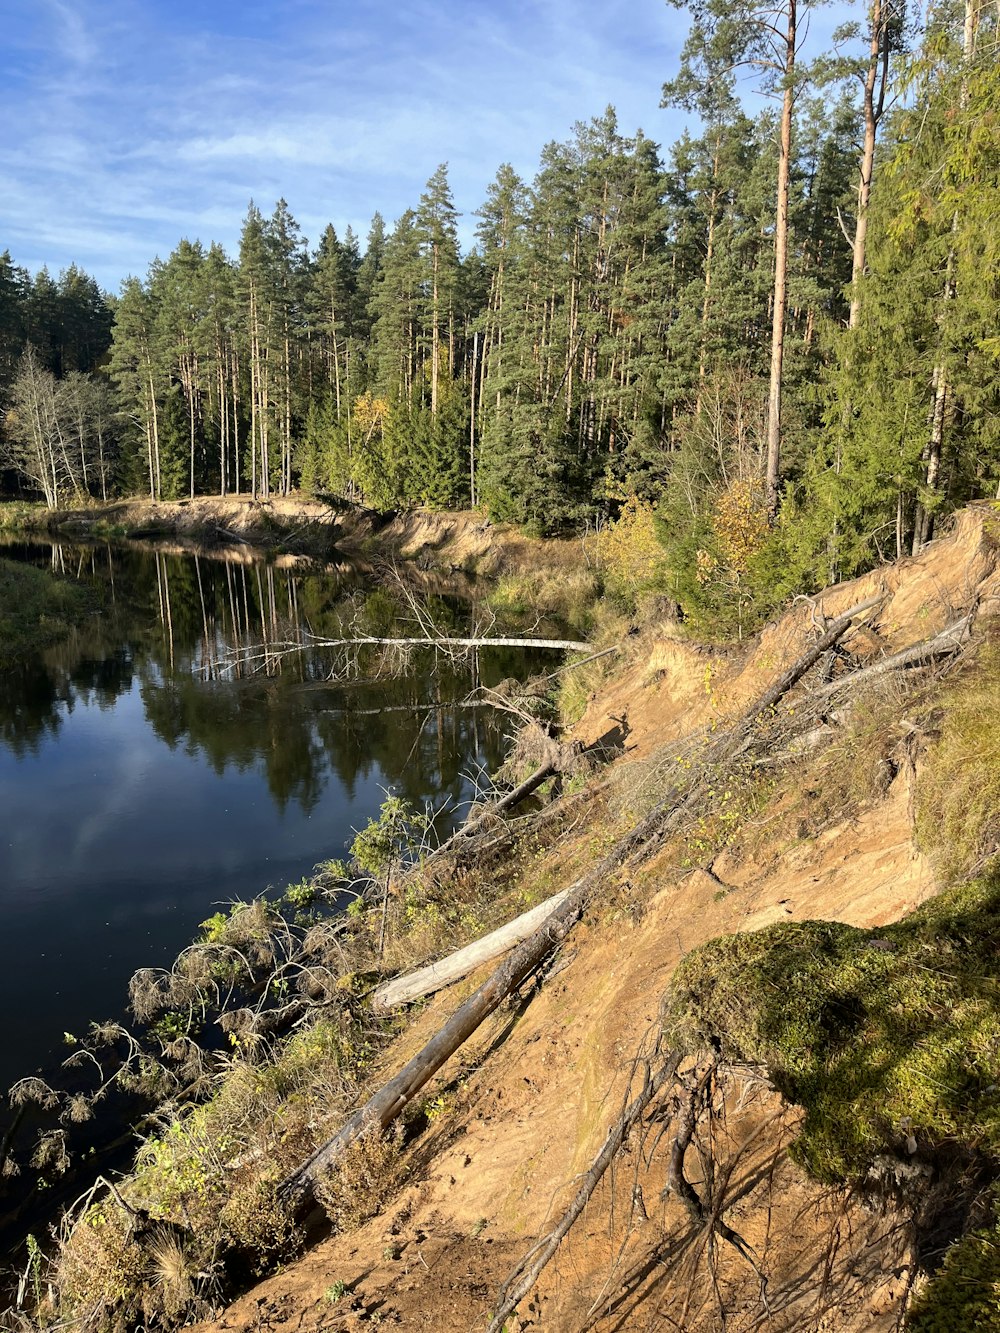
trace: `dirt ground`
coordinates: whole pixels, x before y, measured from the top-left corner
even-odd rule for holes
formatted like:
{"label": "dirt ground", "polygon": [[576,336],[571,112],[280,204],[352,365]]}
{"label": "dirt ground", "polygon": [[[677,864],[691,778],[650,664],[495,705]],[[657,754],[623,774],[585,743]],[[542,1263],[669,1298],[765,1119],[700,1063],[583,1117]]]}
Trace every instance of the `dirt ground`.
{"label": "dirt ground", "polygon": [[[635,1086],[636,1058],[656,1041],[660,1002],[676,964],[691,948],[723,932],[759,928],[778,920],[824,917],[867,927],[893,920],[935,891],[933,871],[913,842],[913,795],[917,758],[902,763],[880,797],[815,833],[804,833],[777,808],[744,848],[736,844],[709,867],[685,868],[672,848],[624,878],[571,935],[549,973],[496,1015],[437,1079],[437,1114],[405,1155],[405,1181],[384,1211],[356,1232],[327,1238],[238,1300],[201,1333],[360,1331],[378,1327],[460,1333],[485,1329],[512,1266],[554,1225]],[[913,1278],[912,1235],[904,1218],[810,1181],[788,1156],[797,1114],[748,1071],[730,1076],[714,1092],[709,1156],[689,1150],[685,1171],[748,1246],[746,1254],[694,1222],[672,1193],[664,1199],[670,1099],[635,1134],[508,1329],[569,1333],[679,1329],[691,1333],[894,1329]],[[980,510],[959,515],[953,533],[914,558],[798,605],[740,653],[707,651],[670,637],[652,637],[643,655],[604,693],[592,699],[578,735],[589,740],[627,713],[630,749],[620,764],[640,781],[658,747],[740,709],[801,652],[813,625],[882,590],[887,600],[868,629],[851,635],[859,656],[888,653],[935,633],[979,597],[982,616],[994,613],[999,589],[996,550]],[[437,1029],[480,978],[472,978],[426,1005],[390,1052],[387,1073],[397,1068]]]}

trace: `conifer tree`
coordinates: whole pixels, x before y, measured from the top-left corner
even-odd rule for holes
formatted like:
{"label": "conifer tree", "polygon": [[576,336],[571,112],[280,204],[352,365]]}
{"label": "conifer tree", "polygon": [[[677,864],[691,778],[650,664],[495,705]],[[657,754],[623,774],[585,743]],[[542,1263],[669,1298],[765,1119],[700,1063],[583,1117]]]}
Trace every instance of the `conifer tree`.
{"label": "conifer tree", "polygon": [[[779,506],[781,469],[781,419],[785,333],[788,293],[789,217],[794,103],[803,79],[798,64],[799,25],[810,0],[781,0],[777,7],[757,1],[737,8],[731,0],[696,0],[691,6],[692,26],[682,54],[681,72],[674,84],[665,84],[664,97],[673,101],[676,86],[710,88],[722,72],[748,66],[759,71],[762,90],[781,95],[776,186],[770,368],[767,427],[767,452],[764,482],[768,515],[773,523]],[[680,6],[685,0],[672,0]]]}
{"label": "conifer tree", "polygon": [[164,392],[166,377],[156,353],[155,314],[149,292],[137,278],[131,277],[124,281],[116,306],[111,359],[111,373],[116,384],[123,412],[133,427],[133,437],[143,440],[150,499],[162,499],[162,478],[160,452],[160,399]]}

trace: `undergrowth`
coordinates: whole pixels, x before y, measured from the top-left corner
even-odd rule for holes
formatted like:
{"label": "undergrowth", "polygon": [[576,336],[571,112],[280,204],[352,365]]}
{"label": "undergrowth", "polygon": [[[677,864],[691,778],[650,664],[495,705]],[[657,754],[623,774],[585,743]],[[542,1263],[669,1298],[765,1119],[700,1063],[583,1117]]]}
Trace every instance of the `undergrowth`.
{"label": "undergrowth", "polygon": [[907,1315],[906,1328],[909,1333],[992,1333],[1000,1326],[1000,1233],[995,1228],[973,1231],[950,1249],[940,1270],[917,1296]]}
{"label": "undergrowth", "polygon": [[537,616],[554,618],[576,634],[588,634],[593,626],[601,588],[600,578],[596,571],[586,568],[565,569],[542,566],[532,569],[524,569],[500,575],[487,597],[487,606],[500,623],[522,624],[526,619]]}
{"label": "undergrowth", "polygon": [[1000,642],[986,642],[941,697],[944,713],[938,738],[917,786],[917,831],[920,844],[929,855],[941,879],[948,883],[967,873],[1000,847]]}
{"label": "undergrowth", "polygon": [[[131,988],[133,1009],[160,1039],[166,1066],[175,1050],[189,1056],[196,1043],[160,1018],[217,1012],[218,995],[236,985],[244,996],[254,976],[282,979],[280,1002],[308,1000],[301,1027],[283,1040],[269,1037],[250,1008],[225,1010],[218,1020],[230,1043],[228,1053],[201,1053],[197,1102],[165,1101],[128,1177],[109,1193],[99,1190],[66,1218],[52,1258],[41,1260],[35,1318],[40,1326],[70,1322],[84,1333],[128,1333],[136,1327],[167,1328],[205,1316],[222,1297],[295,1253],[302,1240],[277,1187],[363,1100],[377,1074],[380,1053],[399,1029],[399,1019],[374,1017],[366,1000],[384,969],[405,968],[488,930],[544,891],[563,826],[556,817],[519,836],[516,824],[502,840],[499,865],[488,853],[469,866],[451,857],[442,872],[401,873],[384,898],[361,894],[344,915],[293,926],[282,910],[299,913],[313,904],[308,885],[295,885],[277,902],[238,903],[204,922],[202,936],[167,973],[139,972]],[[363,1137],[316,1192],[334,1230],[353,1229],[379,1208],[399,1182],[403,1132]],[[364,853],[380,894],[406,812],[395,803],[391,830],[376,820],[357,839],[355,871]],[[184,1083],[175,1072],[157,1095],[177,1096]],[[319,877],[320,895],[329,874],[338,881],[345,867],[335,866]]]}
{"label": "undergrowth", "polygon": [[[782,1095],[806,1111],[792,1154],[817,1180],[879,1190],[927,1192],[933,1182],[970,1168],[988,1183],[1000,1170],[1000,865],[995,861],[978,878],[945,891],[898,922],[868,931],[823,920],[791,923],[711,941],[689,954],[674,974],[667,1019],[669,1037],[685,1050],[712,1048],[726,1061],[763,1066]],[[947,1262],[916,1303],[908,1327],[931,1333],[953,1328],[994,1329],[1000,1291],[1000,1230],[990,1228],[965,1238],[949,1252]]]}

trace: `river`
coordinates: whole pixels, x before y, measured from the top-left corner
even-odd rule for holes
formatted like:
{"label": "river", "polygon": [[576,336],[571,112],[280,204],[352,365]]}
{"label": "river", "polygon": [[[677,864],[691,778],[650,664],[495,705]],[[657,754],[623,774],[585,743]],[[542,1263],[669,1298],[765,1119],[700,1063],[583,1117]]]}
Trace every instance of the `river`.
{"label": "river", "polygon": [[458,706],[475,686],[525,674],[539,664],[523,651],[491,649],[462,664],[416,649],[387,676],[383,650],[365,648],[348,658],[312,644],[312,636],[417,633],[416,615],[428,613],[445,629],[468,630],[475,602],[453,589],[414,599],[349,567],[281,568],[243,552],[191,554],[102,545],[82,547],[12,544],[0,555],[47,565],[98,586],[101,607],[65,641],[0,674],[0,910],[3,922],[0,1009],[7,1017],[0,1054],[0,1089],[34,1070],[49,1070],[64,1055],[63,1033],[79,1035],[93,1022],[123,1015],[129,977],[137,968],[167,965],[219,905],[300,880],[320,861],[341,855],[391,790],[420,808],[432,804],[442,833],[458,822],[480,776],[495,769],[502,758],[510,717],[492,710]]}

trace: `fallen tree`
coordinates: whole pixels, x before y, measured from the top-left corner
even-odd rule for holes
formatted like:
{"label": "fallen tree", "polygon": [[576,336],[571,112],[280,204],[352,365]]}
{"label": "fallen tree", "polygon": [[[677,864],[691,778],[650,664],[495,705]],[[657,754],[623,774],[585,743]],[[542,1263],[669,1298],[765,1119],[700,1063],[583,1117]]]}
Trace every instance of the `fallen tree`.
{"label": "fallen tree", "polygon": [[829,682],[812,691],[812,699],[825,698],[849,689],[876,677],[913,666],[925,666],[958,653],[968,640],[975,613],[974,609],[932,637]]}
{"label": "fallen tree", "polygon": [[562,901],[550,912],[537,930],[517,945],[489,978],[468,998],[419,1052],[369,1099],[347,1122],[278,1185],[278,1196],[297,1213],[305,1213],[315,1201],[317,1184],[337,1163],[344,1151],[363,1133],[384,1130],[480,1025],[529,978],[574,926],[598,891],[606,891],[610,877],[634,854],[641,851],[648,855],[679,824],[703,794],[708,766],[735,756],[748,746],[755,723],[772,710],[828,649],[841,639],[859,616],[886,600],[882,594],[858,604],[833,621],[816,643],[773,683],[733,725],[705,742],[705,762],[693,778],[681,775],[655,807],[615,844],[597,865],[568,889]]}
{"label": "fallen tree", "polygon": [[534,933],[566,898],[571,890],[565,889],[496,930],[446,957],[405,976],[396,978],[379,986],[373,995],[373,1007],[378,1011],[387,1011],[411,1002],[449,985],[486,963],[492,961]]}

